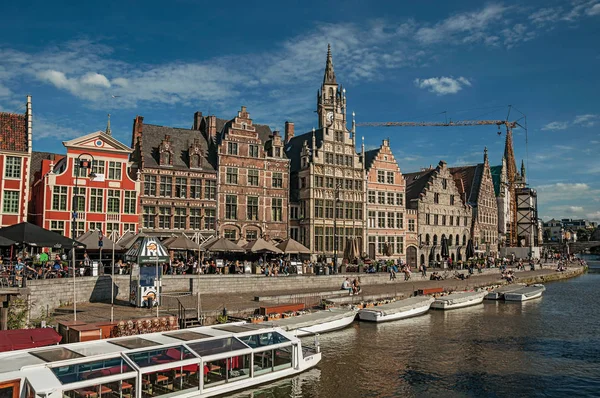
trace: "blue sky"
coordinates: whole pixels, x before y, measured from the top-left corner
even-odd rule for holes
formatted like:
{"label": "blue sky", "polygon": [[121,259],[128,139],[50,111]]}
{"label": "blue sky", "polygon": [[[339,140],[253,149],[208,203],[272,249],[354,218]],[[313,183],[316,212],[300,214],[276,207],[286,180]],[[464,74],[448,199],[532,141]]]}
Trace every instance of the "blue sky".
{"label": "blue sky", "polygon": [[[529,183],[538,189],[541,216],[600,219],[600,95],[600,0],[493,2],[306,1],[216,2],[172,1],[49,2],[33,0],[25,8],[22,3],[4,4],[0,19],[0,110],[22,113],[26,93],[33,95],[34,123],[34,150],[64,152],[61,141],[106,128],[106,114],[111,112],[113,135],[129,145],[133,117],[143,115],[147,123],[190,128],[195,110],[229,119],[245,104],[255,121],[281,130],[286,119],[296,122],[296,132],[307,131],[316,125],[315,96],[322,80],[327,44],[331,43],[337,80],[346,87],[349,111],[355,111],[357,121],[434,121],[470,119],[504,119],[511,103],[511,120],[526,115],[528,146],[523,129],[515,130],[515,156],[527,160]],[[368,148],[376,147],[388,136],[402,171],[410,172],[445,159],[451,166],[480,162],[486,145],[493,163],[500,164],[504,143],[495,126],[439,128],[358,128]]]}

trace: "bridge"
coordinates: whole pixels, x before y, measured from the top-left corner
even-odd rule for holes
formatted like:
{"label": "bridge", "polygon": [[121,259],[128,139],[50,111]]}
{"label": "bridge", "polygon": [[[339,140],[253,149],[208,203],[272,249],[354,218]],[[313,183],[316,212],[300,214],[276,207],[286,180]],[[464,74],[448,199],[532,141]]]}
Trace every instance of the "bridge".
{"label": "bridge", "polygon": [[562,252],[566,252],[566,245],[568,245],[569,253],[573,254],[578,253],[584,252],[593,248],[600,249],[600,241],[579,241],[575,242],[548,242],[543,244],[545,249],[557,250]]}

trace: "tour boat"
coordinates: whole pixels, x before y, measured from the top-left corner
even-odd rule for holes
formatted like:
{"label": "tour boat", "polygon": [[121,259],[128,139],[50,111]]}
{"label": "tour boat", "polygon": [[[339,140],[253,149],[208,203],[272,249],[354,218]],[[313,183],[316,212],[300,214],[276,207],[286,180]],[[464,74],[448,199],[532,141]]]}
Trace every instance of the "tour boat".
{"label": "tour boat", "polygon": [[417,316],[426,313],[434,301],[434,298],[429,296],[417,296],[374,307],[362,309],[358,312],[359,319],[363,321],[382,322],[397,320]]}
{"label": "tour boat", "polygon": [[545,286],[540,284],[537,284],[526,287],[522,287],[521,289],[504,294],[504,301],[519,301],[521,302],[541,297],[543,292],[545,291]]}
{"label": "tour boat", "polygon": [[236,392],[259,384],[271,382],[297,374],[317,365],[322,358],[316,336],[314,347],[305,345],[294,335],[279,328],[253,328],[242,322],[227,324],[77,343],[1,353],[0,358],[0,396],[30,398],[146,398],[159,396],[180,397],[209,397]]}
{"label": "tour boat", "polygon": [[354,321],[357,311],[352,309],[332,308],[327,310],[323,310],[315,312],[268,322],[268,324],[278,327],[298,337],[302,337],[310,335],[323,333],[341,329],[350,325]]}
{"label": "tour boat", "polygon": [[487,294],[486,290],[481,292],[466,292],[452,293],[448,295],[439,297],[431,304],[431,308],[440,309],[444,310],[461,308],[476,305],[482,303],[484,298]]}
{"label": "tour boat", "polygon": [[506,293],[512,292],[520,289],[526,286],[523,284],[510,284],[512,285],[508,285],[502,286],[491,291],[485,296],[485,299],[492,300],[499,300],[503,298]]}

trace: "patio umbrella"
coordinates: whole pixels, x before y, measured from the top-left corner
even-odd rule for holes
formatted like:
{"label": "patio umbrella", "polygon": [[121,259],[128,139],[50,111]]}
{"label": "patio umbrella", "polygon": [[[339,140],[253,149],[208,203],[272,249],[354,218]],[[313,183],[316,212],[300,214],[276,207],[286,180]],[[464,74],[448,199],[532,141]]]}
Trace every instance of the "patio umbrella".
{"label": "patio umbrella", "polygon": [[18,243],[10,239],[0,236],[0,247],[6,247],[11,246]]}
{"label": "patio umbrella", "polygon": [[311,250],[307,248],[303,245],[292,238],[288,238],[276,246],[286,254],[310,254]]}
{"label": "patio umbrella", "polygon": [[447,239],[444,235],[441,240],[441,254],[442,258],[448,258],[449,256],[448,240]]}
{"label": "patio umbrella", "polygon": [[[92,231],[90,230],[77,238],[77,241],[85,245],[87,250],[99,250],[100,248],[98,238],[98,231]],[[121,251],[125,249],[125,248],[114,242],[109,238],[103,235],[103,243],[102,250],[113,250],[113,246],[116,251]]]}
{"label": "patio umbrella", "polygon": [[466,260],[467,260],[475,256],[474,248],[472,239],[468,239],[470,240],[468,241],[465,253]]}
{"label": "patio umbrella", "polygon": [[130,231],[128,231],[120,237],[121,238],[117,240],[117,243],[121,246],[126,249],[129,249],[133,244],[139,236],[146,236],[142,233],[138,234],[136,234]]}
{"label": "patio umbrella", "polygon": [[172,237],[167,240],[162,242],[164,246],[171,250],[184,250],[197,251],[199,246],[198,244],[190,239],[184,235],[180,235],[182,236]]}
{"label": "patio umbrella", "polygon": [[205,246],[204,249],[213,252],[244,252],[245,250],[229,240],[225,238],[220,238]]}
{"label": "patio umbrella", "polygon": [[215,242],[219,239],[218,236],[215,236],[213,235],[203,242],[200,245],[201,250],[207,250],[208,246],[212,245]]}
{"label": "patio umbrella", "polygon": [[236,242],[235,242],[238,246],[242,247],[246,246],[249,242],[245,239],[242,238],[240,239]]}
{"label": "patio umbrella", "polygon": [[84,246],[76,241],[60,234],[27,222],[22,223],[10,226],[0,229],[0,236],[10,239],[18,244],[22,244],[28,246],[48,247],[59,248],[71,248],[75,246]]}
{"label": "patio umbrella", "polygon": [[243,247],[253,253],[269,253],[280,254],[284,252],[277,247],[261,238],[259,238]]}
{"label": "patio umbrella", "polygon": [[138,238],[128,251],[126,252],[125,257],[126,261],[130,261],[140,265],[147,264],[164,263],[169,261],[170,259],[169,255],[166,249],[157,238],[151,237],[142,237],[138,237]]}

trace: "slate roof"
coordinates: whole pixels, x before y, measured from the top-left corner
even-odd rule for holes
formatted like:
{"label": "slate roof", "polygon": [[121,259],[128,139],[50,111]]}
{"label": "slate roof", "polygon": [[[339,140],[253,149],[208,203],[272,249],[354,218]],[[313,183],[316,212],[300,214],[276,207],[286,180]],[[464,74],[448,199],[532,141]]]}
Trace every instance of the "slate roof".
{"label": "slate roof", "polygon": [[497,196],[499,196],[500,192],[500,186],[502,171],[502,165],[498,165],[500,166],[491,166],[490,169],[494,187],[496,197]]}
{"label": "slate roof", "polygon": [[9,113],[0,113],[0,150],[23,152],[28,152],[28,144],[27,123],[26,116],[24,115]]}
{"label": "slate roof", "polygon": [[63,158],[65,156],[48,152],[41,152],[33,151],[32,154],[29,181],[31,187],[35,181],[36,174],[41,173],[42,160],[54,160],[55,162]]}
{"label": "slate roof", "polygon": [[409,173],[405,173],[404,176],[406,184],[406,189],[405,193],[406,201],[407,208],[416,208],[416,205],[411,201],[414,199],[418,199],[420,195],[426,187],[427,183],[435,171],[435,169],[430,169],[419,172]]}
{"label": "slate roof", "polygon": [[381,148],[381,147],[376,149],[370,150],[365,152],[365,167],[367,171],[369,171],[379,152]]}
{"label": "slate roof", "polygon": [[[173,150],[173,166],[168,168],[182,170],[189,170],[189,149],[195,138],[199,140],[200,146],[206,154],[208,151],[208,144],[205,138],[201,132],[196,130],[161,126],[144,123],[141,136],[142,151],[141,155],[143,158],[145,168],[160,168],[159,148],[166,135],[170,135],[170,140]],[[215,171],[214,166],[210,163],[206,157],[201,157],[201,170],[208,171]]]}
{"label": "slate roof", "polygon": [[[286,155],[290,160],[290,169],[291,173],[299,171],[301,164],[301,151],[305,141],[307,142],[308,148],[312,148],[312,131],[295,136],[286,144],[284,146],[284,151]],[[323,129],[315,130],[315,135],[317,147],[323,140]]]}
{"label": "slate roof", "polygon": [[[268,125],[255,124],[251,125],[254,127],[258,135],[258,138],[262,141],[263,145],[272,139],[273,133],[271,129]],[[217,133],[219,138],[218,141],[220,142],[227,129],[230,127],[234,119],[228,120],[217,118],[216,121],[216,125]]]}
{"label": "slate roof", "polygon": [[[464,187],[464,192],[461,192],[461,197],[466,197],[467,204],[476,205],[482,177],[485,164],[481,163],[476,165],[449,168],[449,170],[455,180],[462,180],[462,187]],[[461,184],[457,184],[460,192]],[[467,194],[463,196],[465,192]]]}

